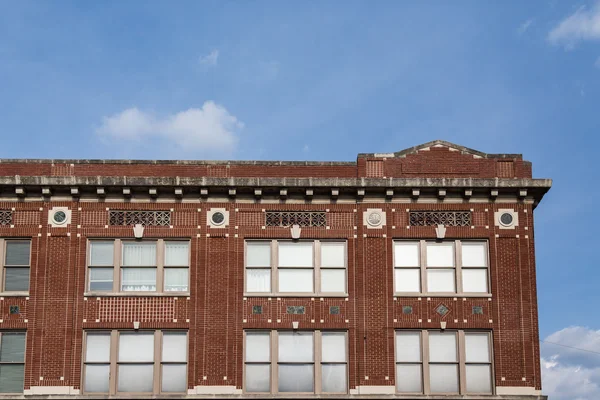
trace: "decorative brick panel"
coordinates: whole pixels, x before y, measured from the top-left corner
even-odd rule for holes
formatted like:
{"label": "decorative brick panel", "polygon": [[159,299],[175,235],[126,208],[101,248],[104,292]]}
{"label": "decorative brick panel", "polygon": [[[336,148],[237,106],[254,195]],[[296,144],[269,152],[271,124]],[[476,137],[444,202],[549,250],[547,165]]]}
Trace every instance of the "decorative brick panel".
{"label": "decorative brick panel", "polygon": [[383,160],[368,160],[366,164],[366,171],[367,177],[383,177],[384,175],[384,165]]}
{"label": "decorative brick panel", "polygon": [[512,161],[498,161],[497,164],[497,176],[501,178],[512,178],[515,176],[514,171],[514,162]]}

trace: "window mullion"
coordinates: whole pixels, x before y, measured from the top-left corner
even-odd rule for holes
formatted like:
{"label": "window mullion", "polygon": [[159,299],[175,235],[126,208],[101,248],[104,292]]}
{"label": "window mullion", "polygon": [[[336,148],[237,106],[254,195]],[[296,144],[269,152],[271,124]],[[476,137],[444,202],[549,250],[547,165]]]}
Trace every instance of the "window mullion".
{"label": "window mullion", "polygon": [[314,373],[314,390],[315,394],[320,394],[322,391],[322,382],[321,378],[322,374],[321,362],[322,358],[322,333],[320,330],[316,330],[313,335],[314,347],[313,351]]}
{"label": "window mullion", "polygon": [[113,329],[110,333],[110,351],[109,360],[110,364],[109,377],[109,391],[110,395],[115,395],[117,392],[117,370],[118,348],[118,331]]}
{"label": "window mullion", "polygon": [[279,284],[278,253],[278,243],[276,240],[272,240],[271,243],[271,266],[270,264],[271,270],[271,294],[279,294]]}
{"label": "window mullion", "polygon": [[313,252],[313,286],[314,284],[313,290],[315,294],[320,294],[323,292],[321,286],[321,274],[320,270],[321,262],[321,250],[320,241],[313,241],[313,247],[314,251]]}
{"label": "window mullion", "polygon": [[275,329],[270,332],[271,348],[270,346],[271,352],[270,356],[271,364],[271,393],[278,393],[278,333]]}
{"label": "window mullion", "polygon": [[166,252],[165,246],[165,242],[162,238],[157,241],[157,245],[156,258],[157,256],[156,265],[156,289],[157,293],[164,293],[164,264]]}
{"label": "window mullion", "polygon": [[422,369],[423,377],[423,388],[424,392],[423,393],[427,395],[430,394],[430,384],[429,361],[429,336],[427,330],[423,330],[421,333],[422,351],[422,361],[423,371]]}
{"label": "window mullion", "polygon": [[462,394],[466,393],[466,350],[465,335],[463,330],[458,330],[458,351],[459,359],[458,357],[459,365],[459,393]]}
{"label": "window mullion", "polygon": [[160,363],[162,356],[161,352],[162,348],[162,331],[156,330],[154,333],[154,364],[153,375],[154,379],[153,386],[153,393],[156,394],[160,393],[161,389],[161,363]]}
{"label": "window mullion", "polygon": [[426,243],[423,239],[419,243],[419,257],[420,265],[421,289],[421,293],[428,293],[427,280],[427,270],[426,247]]}
{"label": "window mullion", "polygon": [[0,239],[0,279],[2,280],[1,285],[1,292],[5,291],[5,268],[6,256],[5,258],[6,253],[5,250],[6,242],[4,239]]}
{"label": "window mullion", "polygon": [[455,240],[455,269],[456,289],[456,293],[463,293],[462,265],[462,244],[460,240]]}
{"label": "window mullion", "polygon": [[122,257],[121,251],[122,252],[121,240],[117,238],[114,242],[113,255],[113,292],[120,292],[121,284],[120,280],[121,278],[121,274],[120,270]]}

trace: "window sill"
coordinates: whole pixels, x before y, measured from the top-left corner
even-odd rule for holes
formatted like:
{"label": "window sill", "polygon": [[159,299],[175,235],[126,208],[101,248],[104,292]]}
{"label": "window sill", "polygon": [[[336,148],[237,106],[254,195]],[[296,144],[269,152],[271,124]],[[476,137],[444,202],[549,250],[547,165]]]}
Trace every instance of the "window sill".
{"label": "window sill", "polygon": [[457,297],[468,298],[493,298],[492,294],[486,293],[442,293],[437,292],[433,293],[394,293],[394,297],[434,297],[438,298],[443,297],[453,297],[459,298]]}
{"label": "window sill", "polygon": [[271,297],[284,298],[298,297],[307,298],[347,298],[350,296],[347,294],[337,294],[325,293],[321,294],[311,293],[244,293],[244,297],[268,297],[273,298]]}
{"label": "window sill", "polygon": [[191,293],[185,292],[162,293],[148,292],[121,292],[117,293],[107,292],[85,292],[83,297],[189,297]]}
{"label": "window sill", "polygon": [[12,292],[0,292],[0,296],[3,297],[27,297],[29,296],[29,292],[19,292],[16,291]]}

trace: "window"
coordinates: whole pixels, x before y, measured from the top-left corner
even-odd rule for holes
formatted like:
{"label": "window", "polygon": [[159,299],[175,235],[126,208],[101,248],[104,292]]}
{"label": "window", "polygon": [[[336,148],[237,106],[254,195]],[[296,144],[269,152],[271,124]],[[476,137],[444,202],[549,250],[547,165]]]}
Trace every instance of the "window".
{"label": "window", "polygon": [[244,376],[244,392],[249,393],[335,393],[339,394],[347,393],[347,378],[348,374],[347,361],[347,341],[346,332],[329,331],[245,331]]}
{"label": "window", "polygon": [[31,242],[28,240],[0,239],[0,247],[3,251],[2,261],[3,261],[2,269],[3,275],[3,292],[28,292],[29,288],[30,262]]}
{"label": "window", "polygon": [[293,295],[309,294],[314,295],[338,295],[347,293],[346,242],[338,241],[274,241],[247,241],[246,246],[246,267],[245,292],[249,294],[266,294]]}
{"label": "window", "polygon": [[444,241],[438,242],[421,240],[423,241],[394,241],[394,270],[395,294],[421,294],[426,293],[435,294],[439,293],[448,294],[452,293],[469,294],[489,294],[488,271],[488,252],[487,243],[483,241]]}
{"label": "window", "polygon": [[88,273],[88,292],[189,292],[189,241],[164,240],[148,241],[118,240],[93,240],[89,242]]}
{"label": "window", "polygon": [[26,337],[24,332],[0,332],[0,393],[22,393],[24,386],[24,371],[25,343]]}
{"label": "window", "polygon": [[122,393],[187,393],[187,333],[182,331],[87,331],[85,337],[85,350],[83,388],[85,393],[107,393],[111,395]]}
{"label": "window", "polygon": [[492,394],[492,377],[490,333],[486,332],[452,331],[396,331],[396,389],[400,394]]}

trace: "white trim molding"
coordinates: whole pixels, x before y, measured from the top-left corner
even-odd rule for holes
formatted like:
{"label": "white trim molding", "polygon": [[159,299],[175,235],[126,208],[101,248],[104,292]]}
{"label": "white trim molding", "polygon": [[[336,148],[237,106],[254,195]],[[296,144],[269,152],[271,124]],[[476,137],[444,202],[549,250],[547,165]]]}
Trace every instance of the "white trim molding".
{"label": "white trim molding", "polygon": [[79,389],[76,389],[72,386],[31,386],[30,389],[25,389],[23,393],[25,395],[79,395],[81,394]]}
{"label": "white trim molding", "polygon": [[541,390],[538,390],[533,387],[520,387],[500,386],[496,386],[496,395],[528,395],[532,396],[537,395],[542,395]]}
{"label": "white trim molding", "polygon": [[234,386],[228,386],[222,385],[224,386],[195,386],[194,389],[188,389],[188,395],[192,395],[196,394],[201,395],[207,395],[211,394],[216,395],[241,395],[243,390],[238,389]]}
{"label": "white trim molding", "polygon": [[356,389],[359,395],[394,395],[396,390],[395,386],[357,386]]}

